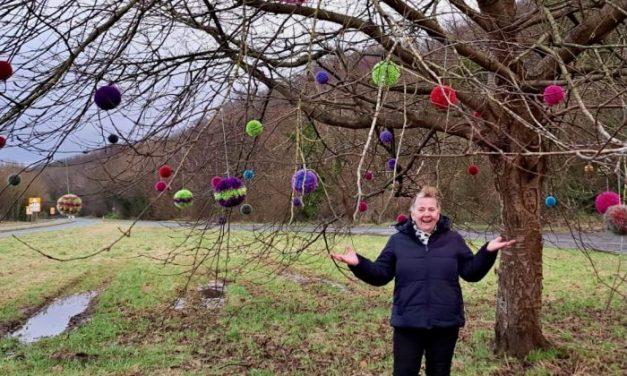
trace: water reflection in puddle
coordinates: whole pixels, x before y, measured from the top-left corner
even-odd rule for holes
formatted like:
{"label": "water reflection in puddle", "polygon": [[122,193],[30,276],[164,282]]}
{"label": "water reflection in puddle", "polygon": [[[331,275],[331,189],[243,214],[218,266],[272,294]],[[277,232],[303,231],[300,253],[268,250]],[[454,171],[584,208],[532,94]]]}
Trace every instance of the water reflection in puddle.
{"label": "water reflection in puddle", "polygon": [[91,301],[98,293],[94,291],[74,295],[64,298],[56,300],[28,320],[26,324],[11,334],[11,336],[17,338],[20,342],[27,343],[31,343],[45,337],[54,336],[59,334],[66,330],[71,318],[85,311]]}

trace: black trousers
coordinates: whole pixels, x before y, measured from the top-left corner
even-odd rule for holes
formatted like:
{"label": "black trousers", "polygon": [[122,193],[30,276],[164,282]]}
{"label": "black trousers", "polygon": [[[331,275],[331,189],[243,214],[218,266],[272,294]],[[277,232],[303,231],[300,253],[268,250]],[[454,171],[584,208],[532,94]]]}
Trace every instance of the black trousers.
{"label": "black trousers", "polygon": [[393,339],[394,369],[393,376],[415,376],[419,374],[423,354],[425,355],[427,376],[446,376],[450,375],[451,365],[455,347],[458,337],[459,331],[459,327],[450,327],[448,328],[418,329],[408,328],[394,328]]}

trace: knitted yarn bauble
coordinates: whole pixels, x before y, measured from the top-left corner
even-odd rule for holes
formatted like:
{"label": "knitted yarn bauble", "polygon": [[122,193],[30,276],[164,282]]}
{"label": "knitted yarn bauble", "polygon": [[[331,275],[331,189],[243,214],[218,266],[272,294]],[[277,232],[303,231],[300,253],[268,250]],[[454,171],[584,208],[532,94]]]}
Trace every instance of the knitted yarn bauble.
{"label": "knitted yarn bauble", "polygon": [[108,86],[103,86],[97,89],[94,98],[96,105],[100,108],[104,110],[109,110],[113,109],[118,106],[121,102],[121,93],[119,89],[113,85],[106,85]]}
{"label": "knitted yarn bauble", "polygon": [[235,177],[228,177],[221,180],[214,189],[214,198],[219,205],[223,207],[232,207],[240,204],[246,199],[246,188],[241,180]]}
{"label": "knitted yarn bauble", "polygon": [[294,173],[291,182],[292,189],[296,192],[300,194],[307,194],[314,191],[318,185],[318,179],[317,175],[314,170],[304,169],[300,169]]}
{"label": "knitted yarn bauble", "polygon": [[177,208],[182,209],[189,207],[193,204],[193,195],[191,191],[187,189],[182,189],[178,191],[177,191],[174,196],[173,198],[174,204]]}
{"label": "knitted yarn bauble", "polygon": [[80,197],[74,194],[67,194],[62,196],[57,200],[57,204],[56,206],[59,212],[64,215],[75,215],[79,213],[82,208],[82,201]]}

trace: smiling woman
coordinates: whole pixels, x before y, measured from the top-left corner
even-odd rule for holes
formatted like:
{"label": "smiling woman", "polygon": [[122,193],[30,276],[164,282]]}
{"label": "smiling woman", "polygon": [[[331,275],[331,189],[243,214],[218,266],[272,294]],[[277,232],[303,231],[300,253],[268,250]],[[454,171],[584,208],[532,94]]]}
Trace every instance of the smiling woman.
{"label": "smiling woman", "polygon": [[396,226],[398,233],[392,236],[378,258],[373,262],[358,254],[349,246],[345,254],[330,254],[334,259],[347,264],[356,277],[371,285],[382,286],[394,279],[395,283],[393,304],[390,324],[394,327],[393,342],[394,364],[394,375],[417,375],[425,353],[427,375],[450,375],[451,364],[460,326],[465,324],[463,301],[459,277],[469,282],[477,282],[485,276],[496,260],[497,250],[512,245],[515,241],[504,241],[499,237],[487,243],[474,256],[461,235],[451,229],[449,218],[440,215],[440,202],[437,187],[425,186],[418,193],[411,206],[411,220]]}

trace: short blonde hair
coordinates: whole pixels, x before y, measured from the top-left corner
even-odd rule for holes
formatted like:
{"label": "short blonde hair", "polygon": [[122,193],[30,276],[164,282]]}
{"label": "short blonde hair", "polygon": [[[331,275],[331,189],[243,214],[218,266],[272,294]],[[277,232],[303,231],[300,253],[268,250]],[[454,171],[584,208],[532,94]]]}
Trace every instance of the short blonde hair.
{"label": "short blonde hair", "polygon": [[422,187],[420,191],[417,194],[412,202],[411,208],[413,209],[415,206],[417,199],[422,198],[432,198],[436,199],[437,207],[440,208],[440,195],[438,190],[436,187],[427,185]]}

